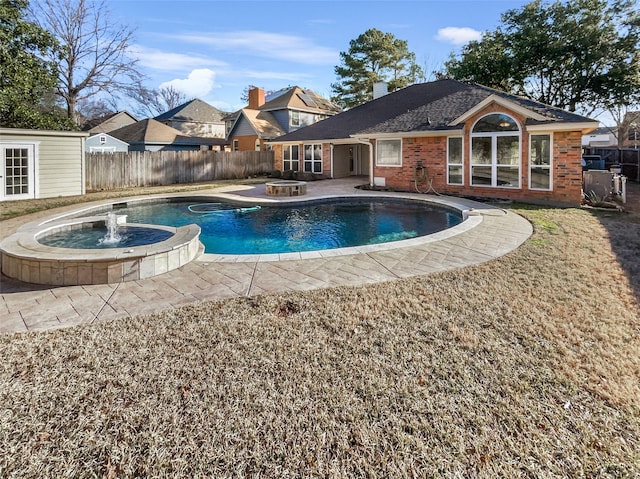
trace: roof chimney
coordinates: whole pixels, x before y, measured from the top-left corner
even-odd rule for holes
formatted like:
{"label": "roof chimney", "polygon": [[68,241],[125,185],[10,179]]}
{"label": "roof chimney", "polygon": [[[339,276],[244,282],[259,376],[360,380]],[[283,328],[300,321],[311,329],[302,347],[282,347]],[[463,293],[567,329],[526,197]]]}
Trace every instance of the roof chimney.
{"label": "roof chimney", "polygon": [[373,98],[374,100],[383,96],[387,94],[388,92],[388,87],[386,82],[375,82],[373,85]]}
{"label": "roof chimney", "polygon": [[248,95],[249,102],[247,107],[250,109],[257,109],[265,103],[265,93],[263,88],[254,87],[249,90]]}

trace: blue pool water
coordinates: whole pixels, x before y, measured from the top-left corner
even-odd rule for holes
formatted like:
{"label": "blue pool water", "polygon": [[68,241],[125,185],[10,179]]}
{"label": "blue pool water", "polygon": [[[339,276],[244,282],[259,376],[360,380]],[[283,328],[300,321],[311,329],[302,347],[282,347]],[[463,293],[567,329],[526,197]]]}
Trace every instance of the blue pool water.
{"label": "blue pool water", "polygon": [[116,242],[108,241],[106,237],[107,233],[107,227],[100,227],[77,229],[61,231],[37,238],[41,244],[55,247],[89,249],[102,249],[132,247],[151,244],[166,240],[174,234],[169,231],[152,228],[122,226],[118,228],[119,241]]}
{"label": "blue pool water", "polygon": [[195,223],[202,228],[200,239],[205,246],[205,253],[230,254],[263,254],[310,251],[389,242],[431,234],[459,224],[463,220],[460,213],[421,202],[405,200],[346,199],[290,205],[265,206],[237,205],[226,203],[206,203],[194,201],[167,202],[135,205],[116,210],[118,214],[127,215],[127,223],[158,224],[177,227]]}

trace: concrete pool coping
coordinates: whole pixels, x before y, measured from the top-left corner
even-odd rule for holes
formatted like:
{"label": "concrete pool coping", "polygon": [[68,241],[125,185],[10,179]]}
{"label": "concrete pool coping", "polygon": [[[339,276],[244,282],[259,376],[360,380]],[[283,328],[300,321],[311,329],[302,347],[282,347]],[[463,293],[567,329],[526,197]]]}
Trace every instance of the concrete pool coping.
{"label": "concrete pool coping", "polygon": [[[308,191],[305,200],[354,195],[418,198],[462,205],[472,212],[467,221],[473,220],[460,231],[435,233],[419,241],[403,240],[402,245],[389,243],[374,250],[351,250],[320,253],[297,257],[279,255],[278,259],[219,255],[204,255],[177,269],[152,278],[123,283],[77,286],[46,287],[15,281],[3,276],[0,282],[0,333],[51,329],[157,312],[201,301],[339,286],[352,286],[399,279],[478,264],[497,258],[515,249],[531,235],[532,228],[529,222],[518,215],[497,207],[458,198],[412,193],[373,192],[354,188],[366,182],[361,177],[341,180],[326,180],[308,183]],[[208,192],[193,192],[193,197],[215,196],[236,201],[299,202],[301,197],[268,197],[264,192],[264,185],[222,187]],[[65,208],[66,212],[77,211],[79,206]],[[115,201],[93,202],[90,207]],[[174,193],[166,196],[190,196],[183,193]],[[24,217],[25,224],[31,217]]]}

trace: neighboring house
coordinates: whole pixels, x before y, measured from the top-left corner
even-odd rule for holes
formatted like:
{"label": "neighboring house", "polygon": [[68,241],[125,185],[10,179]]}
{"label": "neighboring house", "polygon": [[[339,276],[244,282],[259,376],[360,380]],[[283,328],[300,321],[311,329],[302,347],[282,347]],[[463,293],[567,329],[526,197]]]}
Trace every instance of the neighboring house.
{"label": "neighboring house", "polygon": [[310,172],[322,179],[367,174],[371,186],[386,187],[401,191],[436,191],[443,194],[488,198],[507,198],[570,205],[579,205],[582,198],[581,138],[599,126],[598,122],[569,112],[482,86],[446,79],[411,86],[383,96],[322,121],[278,138],[271,142],[274,152],[276,169]]}
{"label": "neighboring house", "polygon": [[225,138],[225,126],[224,117],[229,113],[223,112],[203,101],[199,99],[194,99],[175,108],[155,117],[155,120],[180,131],[185,135],[198,137]]}
{"label": "neighboring house", "polygon": [[235,114],[226,117],[227,121],[233,121],[227,136],[232,150],[236,151],[261,150],[267,149],[266,142],[273,139],[330,117],[340,112],[340,108],[310,90],[304,90],[296,86],[278,92],[271,96],[270,100],[265,102],[265,94],[263,88],[253,88],[248,92],[249,100],[248,106]]}
{"label": "neighboring house", "polygon": [[221,150],[227,142],[221,138],[213,138],[193,137],[185,135],[180,131],[163,124],[153,119],[146,119],[110,132],[110,135],[120,140],[129,144],[129,151],[149,151],[172,150]]}
{"label": "neighboring house", "polygon": [[80,195],[85,193],[85,140],[89,134],[84,132],[50,131],[6,128],[0,128],[0,201]]}
{"label": "neighboring house", "polygon": [[607,147],[617,147],[618,143],[617,132],[617,128],[605,126],[598,128],[587,134],[582,136],[582,146],[591,148],[598,147],[602,148]]}
{"label": "neighboring house", "polygon": [[109,133],[109,132],[137,122],[138,120],[132,115],[126,111],[122,111],[110,114],[105,116],[88,121],[82,127],[83,131],[87,131],[90,135],[94,135],[98,133]]}
{"label": "neighboring house", "polygon": [[88,137],[85,143],[86,151],[92,153],[99,152],[101,153],[106,152],[110,153],[121,152],[125,152],[129,151],[129,144],[126,142],[112,136],[107,133],[99,133]]}

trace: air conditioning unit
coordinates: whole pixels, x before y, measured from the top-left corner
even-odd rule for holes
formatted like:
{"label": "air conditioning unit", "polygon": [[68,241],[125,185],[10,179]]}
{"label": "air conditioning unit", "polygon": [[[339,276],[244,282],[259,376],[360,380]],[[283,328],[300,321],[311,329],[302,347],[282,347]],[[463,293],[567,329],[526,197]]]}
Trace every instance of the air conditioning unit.
{"label": "air conditioning unit", "polygon": [[583,171],[583,189],[584,193],[587,197],[590,196],[595,195],[600,198],[607,198],[612,192],[614,174],[608,171],[594,170]]}

